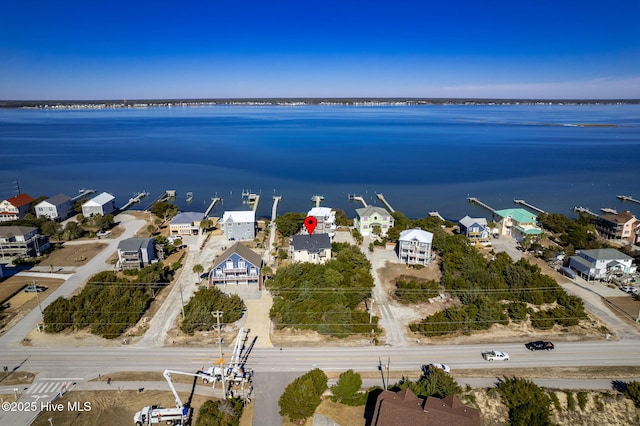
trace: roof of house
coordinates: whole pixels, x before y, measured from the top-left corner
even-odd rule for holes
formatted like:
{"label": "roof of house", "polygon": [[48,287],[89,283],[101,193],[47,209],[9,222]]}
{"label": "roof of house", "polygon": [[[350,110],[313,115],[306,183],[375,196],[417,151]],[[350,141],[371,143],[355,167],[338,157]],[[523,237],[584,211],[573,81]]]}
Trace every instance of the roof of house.
{"label": "roof of house", "polygon": [[230,221],[236,223],[242,223],[255,222],[255,211],[224,211],[222,222],[226,223],[226,222]]}
{"label": "roof of house", "polygon": [[202,221],[205,218],[204,213],[198,212],[182,212],[178,214],[170,221],[170,225],[185,224],[189,224]]}
{"label": "roof of house", "polygon": [[331,208],[327,207],[314,207],[308,212],[308,216],[321,217],[325,217],[330,215],[332,210]]}
{"label": "roof of house", "polygon": [[214,269],[227,260],[231,255],[235,253],[256,267],[260,267],[262,263],[261,257],[256,253],[244,245],[239,242],[237,242],[231,246],[221,253],[216,259],[212,267]]}
{"label": "roof of house", "polygon": [[11,237],[19,235],[23,236],[28,234],[38,229],[34,227],[22,226],[15,226],[0,226],[0,237],[6,238]]}
{"label": "roof of house", "polygon": [[71,200],[72,199],[68,196],[64,194],[60,193],[46,199],[37,204],[37,206],[38,206],[45,203],[50,205],[57,206],[61,205]]}
{"label": "roof of house", "polygon": [[325,249],[331,248],[330,238],[328,234],[313,234],[309,235],[293,235],[291,244],[295,251],[307,251],[311,253],[317,253]]}
{"label": "roof of house", "polygon": [[25,193],[24,193],[17,195],[6,200],[8,202],[12,205],[17,208],[19,208],[30,203],[34,201],[36,199]]}
{"label": "roof of house", "polygon": [[488,223],[486,218],[472,218],[468,215],[459,220],[459,223],[468,228],[474,225],[475,224],[482,226],[487,227]]}
{"label": "roof of house", "polygon": [[357,213],[359,217],[370,216],[376,213],[385,216],[390,216],[390,213],[385,209],[381,207],[373,206],[367,206],[367,207],[356,209],[356,213]]}
{"label": "roof of house", "polygon": [[498,210],[494,212],[503,218],[510,217],[515,221],[521,223],[527,223],[536,222],[538,216],[524,209],[520,208],[511,208],[513,209],[508,209]]}
{"label": "roof of house", "polygon": [[106,204],[110,202],[116,198],[112,195],[106,192],[102,192],[102,193],[84,203],[83,206],[88,205],[99,205],[101,206]]}
{"label": "roof of house", "polygon": [[415,229],[406,230],[401,232],[399,238],[400,241],[418,241],[424,243],[432,243],[433,238],[433,234],[429,232],[423,230],[419,228],[413,228]]}
{"label": "roof of house", "polygon": [[629,211],[626,211],[616,214],[601,215],[599,218],[616,224],[623,224],[628,222],[631,220],[636,219],[634,215]]}
{"label": "roof of house", "polygon": [[376,412],[371,424],[377,426],[398,426],[402,425],[431,426],[475,426],[481,424],[480,413],[478,409],[464,405],[458,398],[452,395],[443,399],[429,397],[425,400],[416,396],[410,389],[406,388],[398,392],[382,391],[376,402]]}
{"label": "roof of house", "polygon": [[139,251],[141,248],[145,248],[149,246],[154,244],[154,238],[129,238],[119,242],[118,246],[118,250],[121,251],[131,252],[132,251]]}
{"label": "roof of house", "polygon": [[603,261],[608,260],[628,260],[633,258],[615,249],[608,248],[604,249],[599,249],[579,250],[579,252],[597,260]]}

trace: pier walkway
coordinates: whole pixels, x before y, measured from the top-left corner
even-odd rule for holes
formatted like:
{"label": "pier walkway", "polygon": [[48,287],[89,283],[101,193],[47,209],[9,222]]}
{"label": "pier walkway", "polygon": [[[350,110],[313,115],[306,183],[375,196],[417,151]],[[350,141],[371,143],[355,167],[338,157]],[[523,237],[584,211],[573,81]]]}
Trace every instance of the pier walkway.
{"label": "pier walkway", "polygon": [[324,200],[324,196],[320,195],[315,195],[311,197],[311,201],[315,204],[315,207],[320,207],[321,202]]}
{"label": "pier walkway", "polygon": [[369,206],[367,204],[363,197],[359,196],[351,195],[349,193],[348,198],[350,201],[354,201],[361,202],[365,208]]}
{"label": "pier walkway", "polygon": [[623,201],[628,201],[638,203],[640,203],[640,200],[634,198],[630,196],[620,195],[618,195],[617,198]]}
{"label": "pier walkway", "polygon": [[134,194],[134,197],[129,199],[129,200],[125,205],[120,208],[121,212],[126,210],[133,205],[139,203],[142,199],[143,198],[149,195],[149,192],[144,191],[136,194]]}
{"label": "pier walkway", "polygon": [[167,190],[164,192],[143,210],[146,211],[150,210],[154,203],[166,201],[171,198],[176,196],[175,195],[175,190]]}
{"label": "pier walkway", "polygon": [[382,193],[377,193],[376,195],[379,200],[384,204],[391,213],[395,212],[395,211],[388,202],[387,202]]}
{"label": "pier walkway", "polygon": [[469,197],[468,196],[467,201],[471,203],[477,204],[482,207],[490,211],[495,214],[496,212],[496,210],[479,200],[478,198],[474,197]]}
{"label": "pier walkway", "polygon": [[208,217],[211,211],[214,207],[217,202],[221,201],[221,198],[215,197],[210,200],[212,201],[211,203],[207,209],[204,214],[205,217]]}
{"label": "pier walkway", "polygon": [[71,198],[72,203],[73,202],[85,196],[96,192],[96,190],[92,189],[80,189],[79,191],[79,195],[75,196],[76,197]]}
{"label": "pier walkway", "polygon": [[581,207],[574,207],[574,212],[578,212],[585,213],[592,216],[597,217],[599,217],[600,216],[596,213],[595,213],[587,208],[583,207],[579,206]]}
{"label": "pier walkway", "polygon": [[545,214],[547,213],[543,210],[528,203],[524,200],[520,199],[514,199],[514,203],[522,205],[530,209],[539,213]]}
{"label": "pier walkway", "polygon": [[258,206],[260,199],[260,195],[255,195],[254,199],[251,201],[249,201],[249,204],[252,205],[252,209],[254,213],[257,211]]}

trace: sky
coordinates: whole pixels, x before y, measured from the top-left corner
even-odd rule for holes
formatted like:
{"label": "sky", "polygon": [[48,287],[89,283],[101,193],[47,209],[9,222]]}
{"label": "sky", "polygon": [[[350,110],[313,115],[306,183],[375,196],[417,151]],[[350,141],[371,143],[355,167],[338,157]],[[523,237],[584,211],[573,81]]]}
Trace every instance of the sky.
{"label": "sky", "polygon": [[366,0],[260,0],[167,0],[92,1],[6,0],[0,9],[0,100],[186,99],[191,98],[359,97],[583,99],[640,99],[640,0],[593,1],[555,0],[522,1],[462,0]]}

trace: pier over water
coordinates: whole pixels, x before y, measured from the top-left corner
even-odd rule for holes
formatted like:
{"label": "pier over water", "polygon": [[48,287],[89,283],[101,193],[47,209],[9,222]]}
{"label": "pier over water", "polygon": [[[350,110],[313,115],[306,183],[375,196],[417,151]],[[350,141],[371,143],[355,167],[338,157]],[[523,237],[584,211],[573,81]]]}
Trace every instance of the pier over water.
{"label": "pier over water", "polygon": [[496,212],[496,210],[479,200],[478,198],[474,197],[469,197],[468,196],[467,201],[471,203],[477,204],[482,207],[490,211],[495,214]]}
{"label": "pier over water", "polygon": [[211,211],[214,207],[217,202],[221,201],[221,198],[215,197],[211,199],[212,201],[211,203],[205,212],[204,216],[207,217],[208,217]]}
{"label": "pier over water", "polygon": [[382,193],[377,193],[376,195],[379,200],[384,204],[391,213],[395,212],[395,211],[388,202],[387,202]]}
{"label": "pier over water", "polygon": [[350,201],[354,201],[361,202],[365,208],[369,206],[367,204],[363,197],[349,194],[348,197],[348,198]]}
{"label": "pier over water", "polygon": [[528,203],[524,200],[520,199],[514,199],[514,203],[522,205],[530,209],[539,213],[545,214],[547,213],[543,210]]}

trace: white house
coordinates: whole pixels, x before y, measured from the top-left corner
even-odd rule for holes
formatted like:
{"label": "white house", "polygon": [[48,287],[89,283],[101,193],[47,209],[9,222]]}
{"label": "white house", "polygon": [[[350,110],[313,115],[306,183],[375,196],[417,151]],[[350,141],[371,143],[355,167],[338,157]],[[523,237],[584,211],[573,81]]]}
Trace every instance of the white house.
{"label": "white house", "polygon": [[633,263],[633,258],[615,249],[593,249],[591,250],[578,250],[575,255],[570,257],[569,267],[574,270],[587,279],[608,279],[612,274],[621,273],[627,274],[636,272],[636,267]]}
{"label": "white house", "polygon": [[[335,218],[336,212],[330,208],[326,207],[315,207],[308,211],[308,216],[313,216],[317,221],[316,229],[312,232],[315,234],[329,234],[330,238],[334,238],[336,229]],[[303,227],[302,232],[304,234],[308,234],[308,233],[305,227]]]}
{"label": "white house", "polygon": [[36,217],[46,217],[52,220],[62,221],[71,216],[73,205],[70,197],[64,194],[58,194],[42,201],[35,206]]}
{"label": "white house", "polygon": [[433,234],[418,228],[402,231],[398,240],[397,249],[398,258],[400,262],[408,264],[416,264],[427,265],[431,258],[431,250],[433,238]]}
{"label": "white house", "polygon": [[0,202],[0,221],[11,221],[23,218],[30,210],[31,204],[35,199],[27,194],[23,193]]}
{"label": "white house", "polygon": [[105,216],[112,213],[116,211],[115,200],[114,196],[106,192],[102,192],[102,193],[84,203],[82,206],[82,214],[86,217],[90,217],[94,215],[100,215]]}
{"label": "white house", "polygon": [[323,264],[331,259],[331,242],[328,234],[317,234],[313,233],[312,235],[293,235],[289,249],[289,255],[294,262],[306,262],[318,264]]}
{"label": "white house", "polygon": [[219,223],[221,228],[224,232],[227,239],[230,240],[254,240],[256,233],[256,225],[255,212],[251,211],[225,211],[222,219]]}

